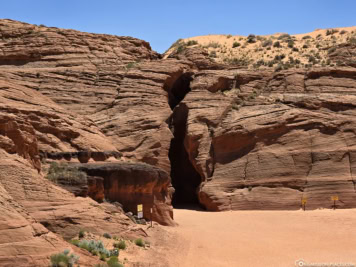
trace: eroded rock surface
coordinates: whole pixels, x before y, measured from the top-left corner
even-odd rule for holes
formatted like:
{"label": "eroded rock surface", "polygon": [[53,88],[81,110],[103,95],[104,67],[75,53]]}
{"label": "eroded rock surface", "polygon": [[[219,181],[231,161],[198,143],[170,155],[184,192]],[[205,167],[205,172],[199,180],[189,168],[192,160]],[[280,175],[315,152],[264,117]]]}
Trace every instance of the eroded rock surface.
{"label": "eroded rock surface", "polygon": [[164,225],[174,225],[173,218],[173,210],[171,204],[171,198],[174,191],[172,187],[169,175],[164,171],[158,168],[146,164],[128,163],[92,163],[75,165],[81,170],[86,172],[90,176],[102,177],[104,186],[104,195],[105,199],[113,202],[117,202],[121,203],[126,211],[130,211],[137,215],[137,204],[143,204],[143,217],[151,221],[151,214],[150,210],[152,209],[152,219]]}
{"label": "eroded rock surface", "polygon": [[[355,207],[356,195],[354,178],[356,143],[355,133],[356,69],[350,68],[321,68],[308,71],[304,70],[286,71],[279,73],[236,71],[206,72],[197,75],[191,87],[193,91],[188,94],[182,103],[188,107],[187,132],[185,139],[185,147],[196,169],[201,176],[203,182],[198,190],[199,200],[208,210],[245,209],[299,209],[301,197],[307,197],[309,208],[329,207],[333,204],[329,197],[337,194],[342,201],[338,202],[339,207]],[[208,98],[210,104],[205,104]]]}
{"label": "eroded rock surface", "polygon": [[[0,154],[1,228],[4,234],[0,239],[0,263],[5,266],[14,261],[23,266],[34,264],[46,266],[54,247],[62,248],[66,244],[61,238],[71,238],[82,228],[100,234],[106,232],[123,235],[144,234],[114,205],[97,203],[107,198],[122,203],[125,209],[135,212],[137,204],[144,204],[144,216],[150,220],[149,209],[153,206],[153,220],[172,226],[171,182],[177,190],[172,199],[175,204],[199,203],[209,210],[268,209],[299,209],[302,196],[308,199],[307,208],[332,207],[331,195],[339,195],[337,206],[343,208],[356,207],[355,175],[356,169],[356,77],[354,45],[340,45],[328,54],[329,59],[340,66],[308,69],[293,69],[277,72],[268,69],[253,71],[214,63],[203,50],[195,47],[166,59],[152,51],[148,43],[134,38],[82,33],[77,31],[43,27],[7,20],[0,20]],[[80,166],[90,175],[85,193],[96,200],[78,197],[46,180],[41,172],[41,159],[63,161]],[[26,236],[26,248],[8,241],[10,236]]]}

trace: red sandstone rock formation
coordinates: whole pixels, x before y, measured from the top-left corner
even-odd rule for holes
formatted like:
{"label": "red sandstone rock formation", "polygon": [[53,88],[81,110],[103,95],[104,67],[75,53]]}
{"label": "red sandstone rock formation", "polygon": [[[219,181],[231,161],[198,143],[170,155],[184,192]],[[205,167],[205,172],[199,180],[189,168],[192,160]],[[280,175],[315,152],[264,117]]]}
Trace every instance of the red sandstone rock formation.
{"label": "red sandstone rock formation", "polygon": [[[201,50],[188,48],[181,54],[164,59],[151,50],[148,43],[133,38],[83,33],[77,31],[43,27],[7,20],[0,20],[0,188],[11,204],[0,198],[3,218],[19,218],[23,227],[13,226],[13,220],[3,220],[2,227],[7,233],[0,243],[6,254],[0,254],[0,261],[4,265],[14,261],[17,252],[10,252],[9,235],[21,235],[24,230],[29,241],[39,245],[40,251],[24,250],[24,256],[16,258],[18,264],[43,264],[54,250],[47,245],[47,235],[53,236],[60,248],[65,245],[59,236],[71,237],[84,227],[91,231],[123,234],[133,225],[122,213],[110,212],[114,206],[107,209],[89,198],[76,198],[70,193],[52,184],[35,170],[41,171],[40,153],[52,159],[70,161],[76,157],[81,162],[87,162],[88,170],[94,168],[111,169],[106,151],[111,151],[122,161],[129,160],[134,163],[120,166],[136,166],[123,174],[113,174],[111,170],[101,177],[111,185],[105,186],[98,180],[89,182],[88,194],[99,201],[106,195],[133,210],[137,199],[144,204],[152,202],[147,195],[154,195],[154,218],[164,224],[172,224],[172,211],[170,203],[171,183],[165,172],[170,173],[176,192],[173,198],[174,204],[198,202],[208,210],[249,209],[299,209],[301,197],[308,197],[307,208],[331,207],[330,195],[339,195],[338,207],[356,207],[355,175],[356,169],[356,74],[353,45],[341,45],[328,55],[333,62],[343,62],[346,66],[312,69],[295,69],[277,72],[271,70],[255,71],[233,68],[215,64]],[[136,162],[143,162],[161,169],[147,167],[136,177],[135,170],[145,166]]]}
{"label": "red sandstone rock formation", "polygon": [[164,171],[158,168],[145,164],[117,162],[119,163],[92,163],[75,165],[81,170],[86,172],[89,176],[97,176],[103,178],[104,189],[103,191],[105,199],[112,202],[117,202],[121,203],[126,211],[130,211],[137,215],[137,204],[143,204],[143,215],[146,220],[151,220],[151,215],[150,211],[152,207],[152,219],[157,222],[164,225],[174,225],[173,216],[173,210],[171,206],[171,198],[174,191],[172,187],[169,175]]}

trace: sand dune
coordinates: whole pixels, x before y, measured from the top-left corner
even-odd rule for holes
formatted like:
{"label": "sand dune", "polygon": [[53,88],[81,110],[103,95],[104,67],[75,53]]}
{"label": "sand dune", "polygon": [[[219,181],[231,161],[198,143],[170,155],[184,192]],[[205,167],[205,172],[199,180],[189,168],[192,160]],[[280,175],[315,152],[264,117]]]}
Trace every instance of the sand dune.
{"label": "sand dune", "polygon": [[[165,58],[178,50],[188,46],[197,46],[202,48],[208,52],[210,57],[217,62],[245,66],[251,69],[276,67],[280,64],[283,68],[321,66],[333,65],[328,59],[329,49],[338,45],[353,42],[356,37],[356,26],[350,27],[327,29],[318,29],[310,33],[290,35],[286,33],[277,33],[269,35],[251,35],[251,39],[247,36],[222,34],[218,35],[213,35],[197,36],[179,40],[168,49],[165,54]],[[278,41],[279,45],[275,45]]]}

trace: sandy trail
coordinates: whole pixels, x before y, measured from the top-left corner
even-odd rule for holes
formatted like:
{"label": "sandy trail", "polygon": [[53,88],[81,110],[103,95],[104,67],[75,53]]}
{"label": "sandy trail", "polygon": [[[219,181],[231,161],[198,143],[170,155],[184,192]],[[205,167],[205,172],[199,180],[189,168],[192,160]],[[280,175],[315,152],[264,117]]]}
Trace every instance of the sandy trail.
{"label": "sandy trail", "polygon": [[344,210],[286,211],[257,211],[207,212],[191,210],[177,209],[173,213],[180,226],[166,229],[171,237],[169,246],[165,253],[170,266],[178,267],[243,266],[274,266],[295,266],[296,260],[302,259],[307,263],[352,263],[356,265],[356,209]]}

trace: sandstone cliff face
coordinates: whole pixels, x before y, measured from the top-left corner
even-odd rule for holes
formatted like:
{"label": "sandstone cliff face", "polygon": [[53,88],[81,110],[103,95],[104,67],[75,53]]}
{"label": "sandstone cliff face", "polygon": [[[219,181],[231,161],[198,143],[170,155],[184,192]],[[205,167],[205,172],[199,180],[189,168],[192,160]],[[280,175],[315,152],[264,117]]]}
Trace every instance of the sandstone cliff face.
{"label": "sandstone cliff face", "polygon": [[[0,242],[0,266],[48,266],[49,256],[71,246],[61,238],[73,238],[81,228],[101,235],[105,232],[122,236],[134,237],[146,234],[123,214],[121,210],[109,204],[102,205],[88,198],[79,198],[46,180],[41,172],[41,156],[62,153],[64,159],[73,153],[83,162],[90,160],[106,160],[106,156],[122,157],[114,144],[87,115],[108,104],[105,99],[98,106],[88,89],[102,88],[104,96],[108,94],[106,88],[110,87],[116,94],[116,82],[110,83],[115,78],[104,75],[107,63],[100,54],[110,43],[117,48],[115,61],[119,58],[125,67],[127,62],[158,57],[146,42],[131,38],[122,38],[85,34],[88,39],[75,31],[65,31],[62,37],[58,29],[51,29],[2,19],[0,23],[0,110],[0,165],[1,214],[0,218],[2,235]],[[100,183],[90,181],[88,191],[88,195],[99,198],[101,193]],[[81,257],[80,264],[84,266],[91,266],[98,262],[84,253],[73,248]],[[92,58],[88,57],[90,35],[94,45]],[[67,82],[69,71],[76,77]],[[90,97],[79,100],[83,92]],[[104,83],[111,84],[105,87]]]}
{"label": "sandstone cliff face", "polygon": [[[197,74],[192,86],[192,92],[187,95],[184,102],[189,111],[187,122],[187,133],[184,144],[190,158],[203,181],[198,190],[199,200],[208,210],[247,209],[299,209],[301,197],[308,197],[308,208],[331,207],[332,203],[330,196],[337,194],[340,199],[339,207],[355,207],[356,194],[354,181],[356,141],[355,130],[356,70],[352,68],[324,69],[286,71],[279,73],[237,71],[205,72]],[[209,99],[209,106],[201,103]]]}
{"label": "sandstone cliff face", "polygon": [[173,216],[173,210],[171,207],[171,198],[174,191],[172,187],[169,175],[163,170],[144,164],[124,163],[95,163],[81,164],[77,165],[79,169],[86,172],[90,177],[94,176],[103,178],[104,194],[105,199],[114,202],[120,202],[126,210],[137,214],[137,204],[143,204],[143,217],[151,221],[151,215],[150,211],[152,208],[152,219],[157,222],[164,225],[174,225]]}
{"label": "sandstone cliff face", "polygon": [[[355,175],[356,167],[356,71],[354,64],[354,45],[340,46],[327,56],[334,62],[341,60],[347,66],[331,68],[294,69],[278,72],[270,70],[252,71],[213,63],[202,49],[188,48],[182,53],[162,59],[143,41],[132,38],[90,34],[69,30],[42,27],[6,20],[0,20],[0,148],[1,162],[0,185],[21,207],[20,216],[31,222],[40,223],[49,231],[67,238],[84,226],[90,231],[124,233],[133,226],[120,212],[113,214],[89,198],[74,198],[72,194],[45,180],[41,171],[41,158],[67,161],[71,164],[78,164],[96,179],[89,180],[86,194],[99,201],[105,198],[120,202],[129,210],[135,210],[137,204],[143,203],[145,216],[149,208],[153,205],[154,219],[164,224],[173,224],[171,203],[172,185],[176,190],[172,200],[175,205],[183,203],[199,203],[209,210],[250,209],[299,209],[301,197],[308,197],[307,208],[331,207],[330,196],[337,194],[340,200],[337,205],[344,208],[356,207]],[[11,223],[6,221],[4,229],[12,229]],[[49,249],[42,257],[49,254]]]}

